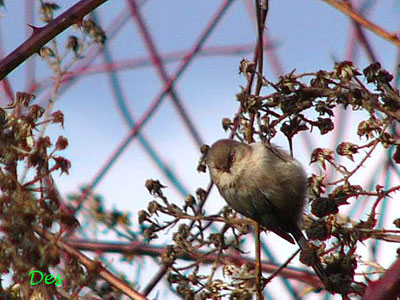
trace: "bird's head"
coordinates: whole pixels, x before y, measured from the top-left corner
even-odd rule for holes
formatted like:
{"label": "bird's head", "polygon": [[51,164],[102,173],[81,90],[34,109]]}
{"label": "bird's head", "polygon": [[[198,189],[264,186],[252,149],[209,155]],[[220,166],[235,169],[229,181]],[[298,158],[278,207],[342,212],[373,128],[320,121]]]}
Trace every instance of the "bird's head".
{"label": "bird's head", "polygon": [[228,181],[236,180],[239,177],[246,165],[245,161],[252,149],[249,145],[232,140],[224,139],[216,142],[212,145],[208,152],[206,160],[212,179],[218,186],[232,183]]}

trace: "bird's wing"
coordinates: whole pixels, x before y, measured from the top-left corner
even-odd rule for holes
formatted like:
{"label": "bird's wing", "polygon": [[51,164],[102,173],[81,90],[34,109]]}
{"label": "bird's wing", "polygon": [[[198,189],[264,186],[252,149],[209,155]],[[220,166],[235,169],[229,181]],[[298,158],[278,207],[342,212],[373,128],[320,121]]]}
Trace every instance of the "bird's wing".
{"label": "bird's wing", "polygon": [[258,222],[269,230],[275,233],[284,239],[293,244],[295,243],[288,230],[283,226],[286,223],[284,218],[282,218],[282,212],[280,212],[279,208],[275,205],[269,200],[268,193],[260,189],[261,194],[263,195],[262,199],[262,203],[256,204],[254,208],[259,213],[257,214],[258,218]]}

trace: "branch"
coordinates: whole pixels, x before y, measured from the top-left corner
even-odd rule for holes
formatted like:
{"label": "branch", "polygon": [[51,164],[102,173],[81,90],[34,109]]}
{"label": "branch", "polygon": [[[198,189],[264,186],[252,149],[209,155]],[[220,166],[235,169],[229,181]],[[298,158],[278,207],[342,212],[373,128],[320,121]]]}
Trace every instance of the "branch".
{"label": "branch", "polygon": [[134,300],[147,300],[147,298],[143,296],[133,289],[127,284],[122,280],[114,275],[101,265],[101,263],[93,261],[69,244],[65,242],[54,234],[48,232],[42,228],[38,226],[34,226],[35,231],[40,235],[46,239],[50,241],[51,240],[55,242],[59,248],[66,252],[80,261],[87,269],[97,273],[99,276],[129,297]]}
{"label": "branch", "polygon": [[351,18],[356,22],[362,26],[392,43],[398,47],[400,47],[400,40],[395,33],[390,33],[378,26],[366,19],[351,8],[348,4],[339,2],[336,0],[321,0],[329,4],[335,8]]}
{"label": "branch", "polygon": [[[161,246],[156,246],[141,242],[133,241],[128,243],[112,242],[100,242],[81,240],[76,240],[68,239],[68,244],[75,248],[82,250],[80,251],[107,252],[119,253],[129,255],[145,255],[155,257],[161,256],[165,252],[165,247]],[[306,283],[318,289],[324,288],[316,276],[311,274],[311,273],[290,268],[285,268],[279,273],[284,277]],[[177,258],[185,260],[196,260],[200,259],[202,263],[214,263],[218,256],[217,254],[212,254],[206,255],[200,251],[196,253],[187,253],[183,255],[178,255]],[[226,254],[221,256],[221,259],[228,261],[236,266],[240,266],[249,262],[255,264],[254,260],[242,256],[238,254]],[[280,267],[278,265],[263,261],[261,265],[262,272],[271,273]]]}
{"label": "branch", "polygon": [[400,294],[400,258],[398,258],[386,272],[379,280],[370,282],[367,288],[364,295],[363,300],[395,300]]}
{"label": "branch", "polygon": [[40,48],[67,28],[81,20],[86,15],[108,0],[86,0],[84,1],[80,1],[69,9],[57,17],[45,26],[40,28],[31,26],[33,29],[32,35],[9,55],[0,61],[0,80],[2,80],[12,71],[32,55],[39,52]]}

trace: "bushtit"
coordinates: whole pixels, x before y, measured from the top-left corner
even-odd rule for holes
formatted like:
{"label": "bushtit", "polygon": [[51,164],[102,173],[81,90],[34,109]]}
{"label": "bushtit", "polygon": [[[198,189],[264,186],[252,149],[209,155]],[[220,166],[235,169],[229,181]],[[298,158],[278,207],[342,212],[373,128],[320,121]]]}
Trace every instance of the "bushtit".
{"label": "bushtit", "polygon": [[[232,208],[247,217],[254,220],[267,229],[277,234],[289,242],[294,243],[293,238],[295,239],[302,250],[307,249],[307,240],[301,231],[302,215],[306,197],[307,185],[307,176],[301,164],[284,151],[273,145],[266,146],[262,143],[245,144],[233,140],[223,139],[214,143],[208,152],[206,162],[209,169],[211,179],[216,185],[221,195]],[[324,284],[326,279],[323,266],[319,262],[312,267]]]}

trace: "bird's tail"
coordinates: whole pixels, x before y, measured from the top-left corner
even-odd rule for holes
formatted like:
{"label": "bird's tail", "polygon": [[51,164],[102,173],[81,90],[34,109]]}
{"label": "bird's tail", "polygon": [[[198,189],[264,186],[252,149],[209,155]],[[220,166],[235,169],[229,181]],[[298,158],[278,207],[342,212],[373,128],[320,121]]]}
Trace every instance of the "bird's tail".
{"label": "bird's tail", "polygon": [[[329,281],[324,268],[320,261],[319,260],[314,264],[313,263],[312,267],[315,272],[322,282],[326,288],[328,288],[329,282]],[[295,232],[292,233],[295,239],[301,250],[305,250],[308,249],[308,241],[307,239],[299,228],[297,227]]]}

